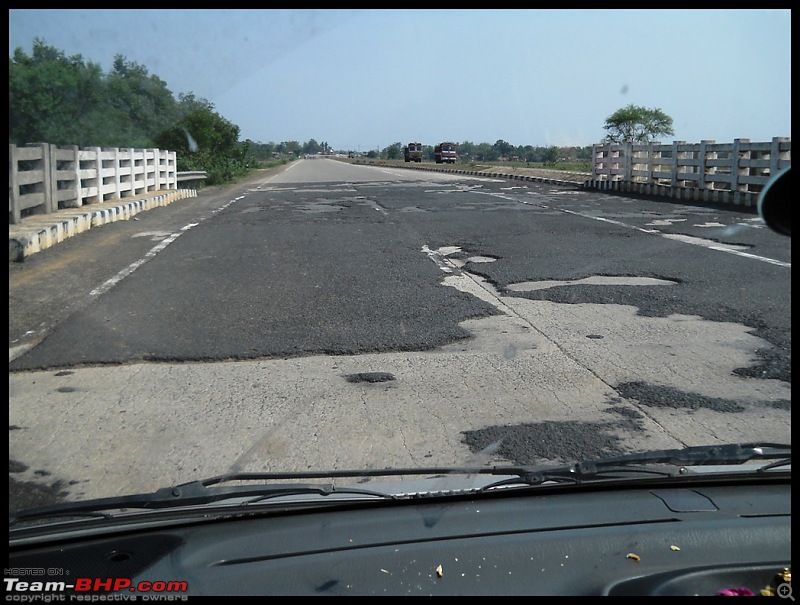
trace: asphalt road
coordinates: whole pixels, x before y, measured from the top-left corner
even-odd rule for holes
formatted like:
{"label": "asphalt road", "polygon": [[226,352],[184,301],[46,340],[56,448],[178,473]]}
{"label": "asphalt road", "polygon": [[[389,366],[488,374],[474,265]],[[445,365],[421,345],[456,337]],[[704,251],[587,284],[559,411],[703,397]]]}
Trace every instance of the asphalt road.
{"label": "asphalt road", "polygon": [[234,470],[463,465],[466,461],[532,463],[599,456],[641,449],[761,439],[790,442],[791,358],[790,239],[771,233],[750,209],[692,206],[584,190],[577,187],[366,166],[314,158],[235,186],[202,191],[199,196],[88,232],[9,267],[10,508],[59,497],[82,498],[143,491]]}

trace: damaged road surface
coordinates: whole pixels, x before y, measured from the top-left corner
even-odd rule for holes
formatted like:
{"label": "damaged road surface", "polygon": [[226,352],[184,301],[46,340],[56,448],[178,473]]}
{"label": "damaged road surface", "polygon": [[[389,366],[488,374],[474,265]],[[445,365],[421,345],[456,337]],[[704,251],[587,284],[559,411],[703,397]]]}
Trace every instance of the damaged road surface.
{"label": "damaged road surface", "polygon": [[[775,442],[790,442],[791,361],[790,248],[769,236],[757,216],[746,209],[695,207],[588,191],[579,187],[372,167],[317,158],[222,191],[200,193],[193,208],[179,202],[132,223],[108,226],[116,250],[111,258],[96,233],[43,252],[10,274],[10,479],[77,499],[107,494],[108,483],[132,493],[237,469],[251,471],[459,465],[488,447],[485,463],[502,460],[525,463],[741,440],[749,434],[771,434]],[[62,274],[76,275],[58,290],[43,288]],[[68,311],[52,312],[59,296],[69,299]]]}

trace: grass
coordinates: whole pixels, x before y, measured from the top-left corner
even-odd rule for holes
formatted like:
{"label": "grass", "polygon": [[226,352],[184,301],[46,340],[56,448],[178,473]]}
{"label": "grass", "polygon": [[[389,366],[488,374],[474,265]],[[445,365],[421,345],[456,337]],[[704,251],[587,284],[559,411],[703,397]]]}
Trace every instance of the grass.
{"label": "grass", "polygon": [[[553,164],[548,164],[544,162],[489,162],[481,163],[480,166],[486,167],[499,166],[517,168],[544,169],[551,170],[557,170],[575,172],[591,172],[591,166],[589,161],[565,162],[557,162]],[[477,166],[477,163],[470,163],[470,166]]]}

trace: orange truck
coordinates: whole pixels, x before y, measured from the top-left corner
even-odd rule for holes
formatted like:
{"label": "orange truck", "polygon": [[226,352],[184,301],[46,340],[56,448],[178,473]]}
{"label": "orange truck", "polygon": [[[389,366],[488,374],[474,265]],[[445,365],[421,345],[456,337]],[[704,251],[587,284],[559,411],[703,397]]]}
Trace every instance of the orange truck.
{"label": "orange truck", "polygon": [[444,163],[449,163],[454,164],[457,159],[457,153],[456,144],[451,142],[442,142],[434,147],[434,156],[435,162],[439,164]]}

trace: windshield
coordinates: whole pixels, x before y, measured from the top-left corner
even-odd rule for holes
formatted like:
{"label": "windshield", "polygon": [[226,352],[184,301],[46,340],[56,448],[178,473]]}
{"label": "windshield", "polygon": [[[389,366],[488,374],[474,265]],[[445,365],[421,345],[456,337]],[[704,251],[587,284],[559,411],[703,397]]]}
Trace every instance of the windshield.
{"label": "windshield", "polygon": [[555,465],[652,450],[735,443],[791,443],[791,239],[767,228],[756,209],[758,193],[791,158],[789,10],[108,10],[9,10],[9,459],[9,510],[154,491],[160,488],[236,473]]}

